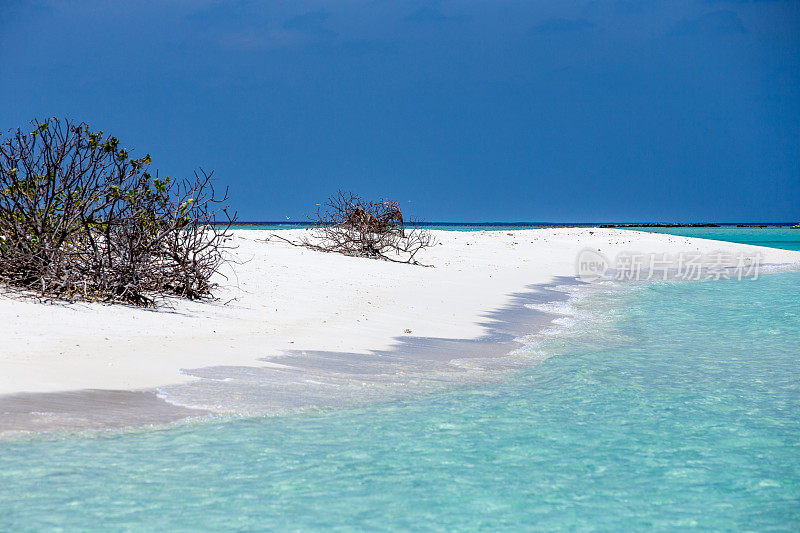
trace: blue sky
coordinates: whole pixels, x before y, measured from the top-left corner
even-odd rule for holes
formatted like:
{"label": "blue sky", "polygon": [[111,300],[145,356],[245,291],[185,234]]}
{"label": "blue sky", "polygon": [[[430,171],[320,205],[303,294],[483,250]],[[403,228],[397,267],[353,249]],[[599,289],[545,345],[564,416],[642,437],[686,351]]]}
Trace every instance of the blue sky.
{"label": "blue sky", "polygon": [[231,202],[243,220],[299,220],[327,195],[346,188],[366,196],[396,198],[407,213],[429,221],[792,221],[800,217],[800,1],[633,0],[419,2],[368,0],[266,2],[248,1],[26,2],[0,1],[0,129],[14,128],[36,117],[69,116],[116,135],[139,153],[150,153],[162,174],[183,175],[202,165],[231,188]]}

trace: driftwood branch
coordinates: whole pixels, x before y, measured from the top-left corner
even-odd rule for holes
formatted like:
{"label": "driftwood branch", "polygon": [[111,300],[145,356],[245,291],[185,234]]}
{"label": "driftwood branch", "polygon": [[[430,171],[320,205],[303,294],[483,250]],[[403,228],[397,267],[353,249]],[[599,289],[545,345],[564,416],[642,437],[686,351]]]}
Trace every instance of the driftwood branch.
{"label": "driftwood branch", "polygon": [[364,200],[352,193],[341,191],[330,198],[309,217],[312,223],[311,238],[304,237],[297,241],[292,241],[279,235],[274,236],[294,246],[299,246],[322,252],[330,252],[357,257],[366,257],[395,262],[417,264],[416,255],[422,250],[436,244],[429,230],[407,223],[399,207],[396,203],[384,199],[374,202]]}

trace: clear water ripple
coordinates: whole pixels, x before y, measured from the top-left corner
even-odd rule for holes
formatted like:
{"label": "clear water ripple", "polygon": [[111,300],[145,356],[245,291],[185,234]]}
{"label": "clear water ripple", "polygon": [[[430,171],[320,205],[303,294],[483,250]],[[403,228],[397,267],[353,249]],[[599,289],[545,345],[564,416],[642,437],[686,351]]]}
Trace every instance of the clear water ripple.
{"label": "clear water ripple", "polygon": [[670,530],[701,529],[798,530],[800,519],[800,273],[788,271],[745,282],[655,283],[583,302],[583,309],[608,318],[536,342],[534,349],[550,355],[544,362],[502,383],[451,390],[441,394],[371,406],[183,426],[158,430],[0,443],[0,530],[80,529],[193,530],[243,529],[340,530],[387,529],[458,530]]}

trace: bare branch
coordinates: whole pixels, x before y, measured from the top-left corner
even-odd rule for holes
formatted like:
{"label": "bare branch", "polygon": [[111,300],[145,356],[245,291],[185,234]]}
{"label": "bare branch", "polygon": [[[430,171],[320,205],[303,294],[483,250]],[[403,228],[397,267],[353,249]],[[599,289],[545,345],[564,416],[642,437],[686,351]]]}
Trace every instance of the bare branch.
{"label": "bare branch", "polygon": [[149,174],[150,156],[132,159],[131,150],[122,148],[116,138],[91,131],[87,124],[53,118],[45,121],[32,121],[32,131],[14,130],[0,140],[0,283],[12,291],[37,292],[46,297],[123,302],[152,306],[157,296],[171,295],[193,299],[210,297],[214,286],[211,280],[223,261],[223,252],[230,247],[230,227],[235,220],[224,204],[228,200],[227,189],[221,197],[215,194],[211,173],[200,170],[193,178],[176,180]]}
{"label": "bare branch", "polygon": [[332,252],[355,257],[367,257],[395,262],[419,264],[414,257],[419,251],[435,244],[435,240],[428,230],[414,225],[408,226],[397,203],[383,199],[376,202],[366,201],[351,192],[339,192],[333,196],[310,217],[313,224],[312,238],[303,238],[298,242],[293,242],[278,235],[274,236],[290,244],[324,252]]}

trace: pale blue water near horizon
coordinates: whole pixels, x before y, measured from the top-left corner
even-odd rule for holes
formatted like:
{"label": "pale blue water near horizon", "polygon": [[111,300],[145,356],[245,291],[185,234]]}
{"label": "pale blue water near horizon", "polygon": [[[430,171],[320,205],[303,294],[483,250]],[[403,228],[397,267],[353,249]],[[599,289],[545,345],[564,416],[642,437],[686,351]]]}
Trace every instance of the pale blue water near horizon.
{"label": "pale blue water near horizon", "polygon": [[630,228],[645,231],[690,237],[703,238],[731,242],[792,250],[800,250],[800,228],[796,228],[784,226],[780,227],[771,226],[763,227],[748,227],[723,226],[719,227],[699,228]]}
{"label": "pale blue water near horizon", "polygon": [[325,410],[284,416],[199,423],[155,430],[33,438],[0,443],[0,530],[66,530],[318,530],[322,529],[505,530],[644,530],[717,529],[798,530],[800,522],[800,271],[763,275],[756,281],[660,282],[597,294],[575,303],[574,322],[562,334],[532,337],[526,349],[551,356],[538,366],[511,374],[504,383],[451,389],[438,394],[354,408]]}

